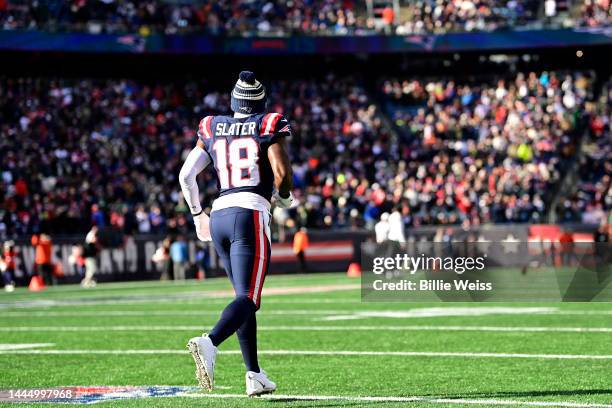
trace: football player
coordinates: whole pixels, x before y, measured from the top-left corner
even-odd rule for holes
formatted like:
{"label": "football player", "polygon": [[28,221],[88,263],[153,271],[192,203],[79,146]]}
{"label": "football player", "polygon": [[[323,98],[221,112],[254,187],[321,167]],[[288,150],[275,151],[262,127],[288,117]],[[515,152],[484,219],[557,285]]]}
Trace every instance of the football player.
{"label": "football player", "polygon": [[[246,393],[251,396],[274,392],[277,387],[258,364],[256,314],[260,306],[262,288],[270,261],[270,210],[272,197],[278,207],[289,208],[292,203],[292,173],[284,138],[292,133],[288,121],[280,113],[265,113],[266,90],[251,71],[242,71],[231,95],[232,116],[205,116],[199,124],[197,144],[186,159],[179,176],[182,192],[193,216],[198,239],[212,242],[235,290],[235,298],[228,304],[210,333],[190,339],[187,346],[196,364],[196,377],[200,385],[210,391],[214,386],[214,375],[217,347],[233,334],[237,333],[246,369]],[[211,164],[215,169],[220,195],[213,203],[209,218],[201,207],[196,176]]]}

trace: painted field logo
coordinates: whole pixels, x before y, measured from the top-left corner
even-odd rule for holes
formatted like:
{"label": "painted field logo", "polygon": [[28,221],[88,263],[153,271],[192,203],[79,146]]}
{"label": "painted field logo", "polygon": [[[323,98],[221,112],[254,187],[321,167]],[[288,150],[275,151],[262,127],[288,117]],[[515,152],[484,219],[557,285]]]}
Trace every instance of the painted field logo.
{"label": "painted field logo", "polygon": [[161,397],[177,396],[181,394],[198,390],[198,387],[172,386],[105,386],[103,387],[75,387],[77,397],[69,401],[71,403],[80,403],[89,404],[103,401],[138,398]]}
{"label": "painted field logo", "polygon": [[128,399],[159,397],[168,397],[179,396],[199,391],[198,387],[176,386],[76,386],[72,387],[54,387],[43,389],[32,389],[6,390],[0,391],[0,402],[31,402],[54,403],[87,404],[92,404],[105,401]]}

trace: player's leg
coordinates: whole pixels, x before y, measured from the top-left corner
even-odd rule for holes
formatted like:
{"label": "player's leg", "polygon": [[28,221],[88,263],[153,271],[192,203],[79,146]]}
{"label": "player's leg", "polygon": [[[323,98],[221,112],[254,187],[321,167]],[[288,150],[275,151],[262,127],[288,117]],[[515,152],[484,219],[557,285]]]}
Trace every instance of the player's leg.
{"label": "player's leg", "polygon": [[[241,281],[239,285],[246,296],[251,298],[257,310],[259,309],[263,284],[268,271],[270,255],[270,244],[267,229],[269,219],[268,214],[260,211],[253,211],[253,220],[255,236],[255,254],[250,276],[245,274],[248,279]],[[260,373],[257,354],[257,328],[256,315],[254,314],[238,329],[237,334],[247,371],[251,372]],[[243,247],[242,242],[238,241],[233,245],[238,248],[234,251],[239,254]],[[238,256],[235,262],[241,262],[245,257]],[[250,246],[250,237],[245,237],[244,241]],[[240,265],[241,269],[252,265]]]}
{"label": "player's leg", "polygon": [[260,372],[257,355],[257,326],[256,315],[254,312],[240,327],[237,331],[236,334],[238,338],[243,358],[247,371]]}
{"label": "player's leg", "polygon": [[253,270],[257,268],[258,262],[256,247],[256,225],[252,210],[237,207],[221,210],[232,216],[232,223],[227,222],[233,229],[229,254],[232,273],[232,282],[236,297],[224,310],[219,321],[211,331],[209,335],[215,346],[219,345],[238,330],[247,320],[251,319],[257,309],[251,288]]}
{"label": "player's leg", "polygon": [[[235,299],[224,309],[218,322],[207,336],[195,341],[201,348],[209,350],[208,361],[213,360],[212,367],[205,366],[200,370],[204,378],[198,377],[203,388],[212,389],[213,384],[212,377],[214,369],[214,358],[216,354],[216,347],[240,329],[240,344],[247,367],[257,371],[247,371],[247,393],[252,396],[275,391],[276,385],[267,379],[265,372],[259,369],[257,361],[255,312],[258,308],[263,284],[269,261],[270,250],[266,232],[268,218],[260,212],[235,207],[218,211],[211,215],[211,230],[213,241],[231,279],[236,295]],[[200,358],[195,355],[196,365],[207,358]]]}
{"label": "player's leg", "polygon": [[[190,339],[187,346],[191,353],[196,365],[196,377],[199,383],[204,389],[211,390],[214,388],[214,372],[217,350],[216,345],[208,335],[204,334],[203,336]],[[227,214],[227,210],[220,210],[212,213],[210,217],[210,225],[213,244],[221,262],[225,269],[229,279],[233,282],[233,277],[230,258],[230,252],[231,242],[233,238],[233,228],[234,222],[232,217]],[[227,315],[225,309],[222,315],[220,321],[224,319],[224,315]]]}
{"label": "player's leg", "polygon": [[214,245],[225,267],[234,288],[236,295],[235,299],[225,307],[218,321],[208,335],[190,340],[188,344],[196,363],[196,375],[200,384],[206,389],[212,390],[214,383],[214,364],[216,356],[217,347],[233,334],[248,320],[253,318],[256,310],[256,306],[249,292],[250,272],[255,261],[255,227],[252,210],[235,207],[216,211],[211,214],[211,233]]}
{"label": "player's leg", "polygon": [[234,273],[234,287],[238,299],[246,299],[250,301],[249,308],[245,308],[243,313],[249,314],[237,331],[237,334],[247,371],[246,376],[246,389],[249,396],[259,395],[276,391],[276,385],[268,379],[266,373],[259,367],[257,352],[257,325],[255,312],[259,309],[262,289],[269,265],[270,253],[270,247],[268,227],[269,218],[268,214],[260,211],[250,211],[237,218],[237,226],[244,225],[241,229],[237,228],[231,250],[232,269]]}

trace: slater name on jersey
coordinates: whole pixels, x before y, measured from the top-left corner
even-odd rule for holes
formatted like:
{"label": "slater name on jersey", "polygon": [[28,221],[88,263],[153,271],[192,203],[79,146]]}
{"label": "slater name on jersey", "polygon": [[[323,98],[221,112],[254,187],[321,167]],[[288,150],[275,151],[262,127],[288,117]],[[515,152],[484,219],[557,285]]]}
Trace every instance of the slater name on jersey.
{"label": "slater name on jersey", "polygon": [[225,123],[217,123],[215,131],[216,135],[221,136],[254,136],[256,133],[256,122],[236,123]]}

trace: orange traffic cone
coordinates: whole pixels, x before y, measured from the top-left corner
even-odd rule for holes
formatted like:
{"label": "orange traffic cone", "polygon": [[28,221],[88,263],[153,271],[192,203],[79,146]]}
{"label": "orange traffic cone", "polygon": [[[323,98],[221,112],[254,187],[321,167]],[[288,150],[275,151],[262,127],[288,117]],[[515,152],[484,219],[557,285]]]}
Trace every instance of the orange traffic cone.
{"label": "orange traffic cone", "polygon": [[31,280],[29,286],[29,290],[35,292],[43,290],[45,287],[44,283],[40,276],[36,275],[34,275]]}
{"label": "orange traffic cone", "polygon": [[352,262],[349,266],[347,270],[347,276],[350,277],[360,277],[362,272],[362,270],[360,264],[356,262]]}

